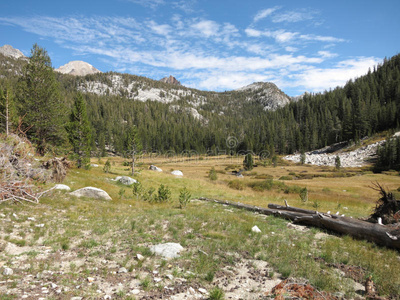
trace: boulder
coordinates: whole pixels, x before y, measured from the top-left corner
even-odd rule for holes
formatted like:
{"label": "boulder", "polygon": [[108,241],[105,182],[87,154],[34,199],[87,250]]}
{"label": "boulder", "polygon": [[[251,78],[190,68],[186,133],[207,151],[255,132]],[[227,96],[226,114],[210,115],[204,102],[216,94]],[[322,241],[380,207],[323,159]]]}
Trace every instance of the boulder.
{"label": "boulder", "polygon": [[183,176],[183,175],[182,171],[178,170],[175,170],[171,172],[172,175],[179,176]]}
{"label": "boulder", "polygon": [[150,247],[151,252],[154,254],[162,256],[167,259],[169,259],[179,257],[179,252],[185,249],[178,243],[166,243],[164,244],[158,244]]}
{"label": "boulder", "polygon": [[125,185],[131,185],[138,182],[134,179],[130,177],[126,176],[117,176],[115,180],[120,182],[121,183]]}
{"label": "boulder", "polygon": [[54,187],[55,190],[58,190],[70,192],[71,190],[72,189],[68,186],[63,184],[56,184]]}
{"label": "boulder", "polygon": [[162,169],[157,167],[157,166],[152,165],[148,168],[153,171],[162,172],[163,170]]}
{"label": "boulder", "polygon": [[92,187],[86,187],[82,188],[70,193],[70,195],[72,195],[78,197],[84,197],[101,200],[112,200],[112,199],[108,194],[107,192],[98,188]]}

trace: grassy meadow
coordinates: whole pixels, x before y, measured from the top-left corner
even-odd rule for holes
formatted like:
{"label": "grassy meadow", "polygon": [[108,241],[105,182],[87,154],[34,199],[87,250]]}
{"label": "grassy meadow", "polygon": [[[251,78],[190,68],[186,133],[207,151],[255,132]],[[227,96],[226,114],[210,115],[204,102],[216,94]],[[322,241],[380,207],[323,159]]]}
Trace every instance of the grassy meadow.
{"label": "grassy meadow", "polygon": [[[337,172],[334,168],[292,164],[281,162],[275,167],[256,161],[257,167],[244,173],[244,178],[238,178],[230,173],[241,168],[243,157],[203,157],[191,158],[145,157],[140,159],[134,178],[140,182],[144,190],[154,188],[156,193],[161,183],[171,190],[171,201],[164,203],[151,203],[133,194],[132,187],[124,186],[112,180],[117,176],[130,176],[129,167],[123,165],[124,158],[112,157],[110,173],[102,171],[107,158],[92,159],[92,164],[99,165],[88,170],[70,169],[64,183],[74,190],[87,186],[97,187],[107,191],[113,200],[103,201],[70,197],[67,193],[54,191],[42,197],[39,205],[2,203],[0,209],[4,216],[0,233],[0,266],[14,266],[14,275],[0,275],[0,299],[19,299],[21,292],[34,295],[35,288],[25,282],[26,276],[38,274],[62,288],[60,295],[49,289],[48,299],[68,299],[74,295],[96,300],[107,293],[118,299],[146,299],[148,295],[162,295],[165,286],[176,286],[177,278],[182,279],[182,285],[201,287],[210,292],[208,298],[223,297],[216,289],[228,294],[220,278],[230,280],[228,275],[242,260],[253,261],[252,267],[256,269],[255,261],[265,261],[268,265],[267,278],[302,278],[317,288],[347,299],[363,295],[355,286],[355,282],[362,284],[371,275],[380,295],[396,298],[400,293],[400,254],[396,251],[380,247],[370,243],[326,233],[319,229],[311,228],[299,231],[288,226],[288,221],[270,216],[264,216],[212,203],[194,200],[181,209],[178,201],[180,190],[185,187],[190,191],[192,199],[203,197],[234,201],[267,207],[268,203],[283,204],[285,199],[292,206],[343,214],[354,217],[368,217],[380,195],[370,187],[377,181],[388,190],[396,191],[400,186],[400,177],[397,173],[374,174],[366,169],[343,169]],[[185,249],[179,258],[167,261],[149,252],[149,245],[167,242],[180,243]],[[258,299],[270,290],[262,287],[248,292]],[[305,187],[308,191],[308,202],[301,201],[299,191]],[[162,173],[149,170],[150,163],[162,168]],[[173,170],[181,170],[185,176],[177,177],[169,174]],[[132,283],[142,291],[139,295],[132,295]],[[209,179],[210,168],[215,169],[218,178]],[[162,278],[161,283],[153,280],[154,271]],[[262,233],[255,233],[250,230],[256,224]],[[114,284],[115,288],[108,292],[106,283]],[[14,255],[9,254],[10,243],[15,248]],[[126,274],[118,273],[121,266],[127,270]],[[144,260],[137,260],[136,254],[144,255]],[[169,273],[175,280],[164,278]],[[94,278],[89,284],[87,278]]]}

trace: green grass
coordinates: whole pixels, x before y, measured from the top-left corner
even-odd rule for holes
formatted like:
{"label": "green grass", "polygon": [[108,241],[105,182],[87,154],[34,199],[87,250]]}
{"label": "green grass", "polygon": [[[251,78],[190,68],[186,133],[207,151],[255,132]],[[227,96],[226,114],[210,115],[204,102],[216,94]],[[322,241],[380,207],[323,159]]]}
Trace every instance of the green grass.
{"label": "green grass", "polygon": [[[160,185],[168,186],[171,192],[171,201],[164,203],[149,203],[134,196],[130,187],[120,198],[120,186],[111,180],[117,176],[128,175],[117,157],[110,173],[103,173],[102,166],[88,170],[70,170],[65,183],[76,189],[86,186],[94,186],[106,190],[114,200],[110,201],[71,198],[65,193],[54,193],[44,196],[39,205],[12,205],[5,203],[0,204],[0,210],[10,216],[14,211],[19,217],[19,229],[8,225],[0,229],[9,242],[25,246],[38,247],[27,255],[32,265],[28,272],[35,274],[47,269],[56,271],[63,257],[57,257],[58,249],[70,254],[70,273],[59,276],[58,283],[63,282],[72,289],[79,274],[94,274],[111,280],[113,270],[105,267],[114,264],[127,267],[133,276],[138,276],[143,289],[149,292],[159,289],[148,275],[153,271],[167,272],[194,282],[210,291],[210,300],[219,269],[229,266],[234,269],[238,261],[246,259],[257,259],[266,261],[273,270],[269,274],[279,274],[283,277],[299,277],[307,279],[310,283],[321,290],[345,292],[351,298],[354,292],[347,278],[339,276],[336,269],[327,265],[341,263],[363,267],[367,276],[371,275],[381,295],[400,295],[400,263],[397,252],[362,241],[329,235],[321,239],[315,237],[323,231],[316,229],[300,232],[287,228],[287,221],[273,217],[266,217],[208,202],[192,201],[182,210],[178,201],[180,192],[184,186],[192,194],[191,198],[204,197],[234,201],[267,207],[268,203],[283,204],[284,198],[293,206],[311,209],[318,205],[318,210],[339,210],[351,216],[367,216],[377,198],[368,187],[371,181],[386,179],[385,184],[394,191],[399,187],[399,178],[391,175],[371,174],[340,178],[327,178],[315,176],[310,179],[294,180],[282,182],[277,179],[290,173],[300,174],[304,171],[315,174],[325,174],[326,169],[305,166],[265,167],[257,167],[257,174],[238,179],[231,175],[218,172],[218,180],[211,182],[207,176],[212,164],[217,170],[232,169],[232,163],[225,161],[202,160],[196,165],[165,162],[154,163],[165,169],[182,169],[185,176],[180,179],[166,173],[151,172],[144,168],[135,178],[139,180],[145,189],[153,188],[157,190]],[[186,248],[178,259],[167,261],[152,254],[148,246],[166,242],[177,242]],[[51,248],[53,252],[40,263],[36,261],[43,245]],[[23,222],[27,216],[34,216],[46,227],[38,228]],[[297,190],[305,187],[309,190],[309,202],[302,203]],[[256,224],[263,234],[255,234],[250,230]],[[146,259],[138,262],[134,256],[139,252]],[[108,261],[105,265],[99,265],[98,261]],[[221,296],[216,291],[214,300]],[[93,297],[88,294],[82,292],[82,296]],[[216,287],[223,292],[223,286]],[[187,270],[195,274],[188,275]]]}

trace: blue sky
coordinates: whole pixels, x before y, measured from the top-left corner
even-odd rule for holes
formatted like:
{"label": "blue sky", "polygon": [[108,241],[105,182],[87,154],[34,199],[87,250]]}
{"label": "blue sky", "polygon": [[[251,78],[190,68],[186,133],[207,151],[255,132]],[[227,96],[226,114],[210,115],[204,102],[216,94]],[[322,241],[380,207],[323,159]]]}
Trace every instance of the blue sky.
{"label": "blue sky", "polygon": [[0,1],[0,45],[9,44],[19,49],[28,57],[33,44],[37,43],[47,50],[56,68],[73,60],[84,60],[104,72],[111,71],[124,72],[156,79],[171,75],[175,76],[183,85],[203,90],[222,91],[236,89],[260,80],[273,82],[291,97],[306,92],[320,92],[343,85],[350,79],[364,74],[387,57],[398,54],[400,47],[400,0],[297,1],[235,0],[157,0],[37,1],[19,0],[17,6],[14,2]]}

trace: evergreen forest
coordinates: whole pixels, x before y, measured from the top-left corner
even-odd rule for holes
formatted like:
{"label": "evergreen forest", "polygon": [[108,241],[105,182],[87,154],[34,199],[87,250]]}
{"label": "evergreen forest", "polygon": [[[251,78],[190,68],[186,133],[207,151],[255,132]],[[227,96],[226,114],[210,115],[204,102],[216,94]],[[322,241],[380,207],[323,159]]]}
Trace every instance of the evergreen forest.
{"label": "evergreen forest", "polygon": [[[49,150],[66,152],[73,147],[76,154],[83,153],[83,149],[77,149],[71,134],[72,122],[80,121],[72,117],[78,115],[77,108],[82,107],[86,115],[81,123],[86,124],[84,129],[92,156],[105,156],[108,151],[121,155],[128,155],[131,137],[129,133],[134,129],[140,142],[142,151],[149,153],[193,154],[252,153],[258,155],[287,154],[299,151],[306,151],[349,140],[356,142],[362,138],[386,130],[393,130],[400,127],[400,54],[385,60],[362,77],[348,81],[345,86],[321,93],[305,94],[302,98],[274,111],[264,109],[262,103],[247,100],[252,91],[229,91],[220,93],[195,91],[205,99],[196,108],[205,120],[201,120],[181,110],[173,110],[171,106],[188,107],[192,100],[189,95],[169,103],[154,101],[138,101],[125,96],[123,90],[119,95],[109,94],[79,93],[77,86],[88,80],[108,81],[109,72],[81,77],[61,74],[52,71],[50,59],[45,51],[35,44],[30,60],[16,60],[0,55],[0,111],[1,131],[23,132],[37,144],[41,153]],[[142,77],[125,74],[119,74],[127,81],[142,81],[149,85],[163,88],[167,93],[170,85]],[[31,75],[36,74],[47,82],[40,87],[32,84],[38,80]],[[51,114],[44,118],[42,114],[43,110]],[[34,99],[39,92],[45,96]],[[50,101],[40,101],[44,99],[53,99]]]}

